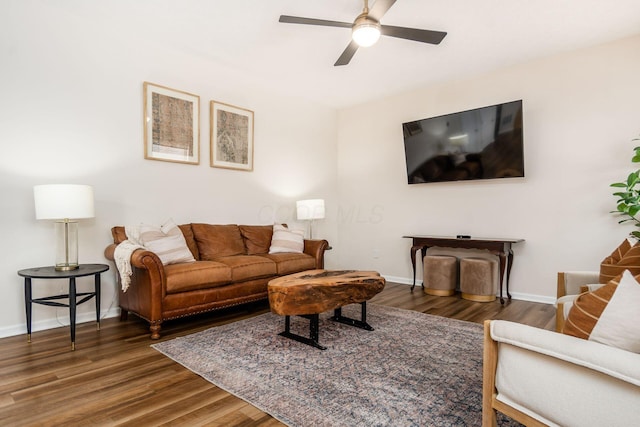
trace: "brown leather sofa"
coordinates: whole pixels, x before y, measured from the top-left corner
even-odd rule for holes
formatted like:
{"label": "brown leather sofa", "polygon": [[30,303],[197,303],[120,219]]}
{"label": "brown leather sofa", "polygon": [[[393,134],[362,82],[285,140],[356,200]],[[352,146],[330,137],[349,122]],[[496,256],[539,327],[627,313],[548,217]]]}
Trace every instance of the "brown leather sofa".
{"label": "brown leather sofa", "polygon": [[[273,278],[307,270],[324,268],[324,251],[328,249],[328,242],[324,240],[304,240],[304,253],[268,253],[274,226],[244,225],[217,225],[192,223],[180,225],[188,247],[196,260],[195,262],[163,265],[156,253],[141,249],[134,251],[131,257],[132,274],[130,285],[125,292],[119,285],[119,303],[121,310],[121,319],[126,321],[129,311],[150,322],[151,339],[159,339],[162,321],[237,305],[267,298],[267,282]],[[123,226],[112,227],[114,243],[105,248],[105,258],[114,261],[115,246],[127,239]]]}

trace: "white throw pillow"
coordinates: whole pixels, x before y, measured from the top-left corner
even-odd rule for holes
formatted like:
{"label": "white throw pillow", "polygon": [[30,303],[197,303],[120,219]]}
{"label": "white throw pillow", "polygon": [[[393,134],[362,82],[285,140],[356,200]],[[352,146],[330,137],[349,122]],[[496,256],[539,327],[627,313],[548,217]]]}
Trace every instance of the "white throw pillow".
{"label": "white throw pillow", "polygon": [[623,274],[619,283],[609,302],[600,316],[589,337],[590,340],[615,347],[621,348],[636,353],[640,353],[640,286],[631,273],[627,269]]}
{"label": "white throw pillow", "polygon": [[269,254],[280,253],[302,253],[304,249],[304,232],[301,230],[291,230],[281,225],[276,224],[273,228],[273,234]]}
{"label": "white throw pillow", "polygon": [[191,262],[195,261],[193,256],[187,245],[183,234],[179,227],[170,219],[160,227],[143,224],[139,226],[139,239],[142,245],[157,255],[164,265],[171,264]]}

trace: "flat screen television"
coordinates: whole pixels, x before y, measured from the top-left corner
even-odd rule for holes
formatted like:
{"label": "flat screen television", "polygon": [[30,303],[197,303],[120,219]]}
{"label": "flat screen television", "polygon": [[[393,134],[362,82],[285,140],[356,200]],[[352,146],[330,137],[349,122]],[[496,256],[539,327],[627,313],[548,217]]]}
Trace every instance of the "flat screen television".
{"label": "flat screen television", "polygon": [[524,177],[523,134],[522,100],[509,102],[410,122],[403,123],[403,132],[408,183],[413,184],[450,181]]}

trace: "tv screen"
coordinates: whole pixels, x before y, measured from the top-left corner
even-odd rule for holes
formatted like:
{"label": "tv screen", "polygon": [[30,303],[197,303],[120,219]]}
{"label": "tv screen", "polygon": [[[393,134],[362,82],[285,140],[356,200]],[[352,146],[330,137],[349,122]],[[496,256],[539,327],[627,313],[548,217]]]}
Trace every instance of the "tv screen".
{"label": "tv screen", "polygon": [[523,136],[522,100],[510,102],[404,123],[403,130],[408,183],[412,184],[449,181],[524,177]]}

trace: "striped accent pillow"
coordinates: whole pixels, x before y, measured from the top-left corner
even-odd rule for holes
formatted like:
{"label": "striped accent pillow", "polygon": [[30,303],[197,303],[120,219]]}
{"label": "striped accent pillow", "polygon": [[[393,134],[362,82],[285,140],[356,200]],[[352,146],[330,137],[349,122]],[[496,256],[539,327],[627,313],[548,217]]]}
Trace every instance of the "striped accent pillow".
{"label": "striped accent pillow", "polygon": [[281,225],[273,225],[273,233],[271,243],[269,250],[269,254],[280,253],[303,253],[304,247],[304,232],[301,230],[291,230]]}
{"label": "striped accent pillow", "polygon": [[600,271],[599,282],[603,284],[607,283],[611,280],[620,275],[626,270],[629,270],[633,276],[640,275],[640,242],[634,242],[633,244],[626,238],[613,253],[602,261]]}
{"label": "striped accent pillow", "polygon": [[141,224],[139,228],[139,239],[143,246],[157,255],[164,265],[191,262],[196,261],[187,245],[183,234],[179,227],[170,219],[160,227]]}
{"label": "striped accent pillow", "polygon": [[575,300],[567,318],[562,332],[565,334],[588,340],[592,331],[617,288],[621,275],[594,291],[580,294]]}
{"label": "striped accent pillow", "polygon": [[640,294],[639,276],[634,277],[628,270],[606,285],[594,291],[581,294],[576,300],[567,318],[563,333],[638,353],[640,353]]}

